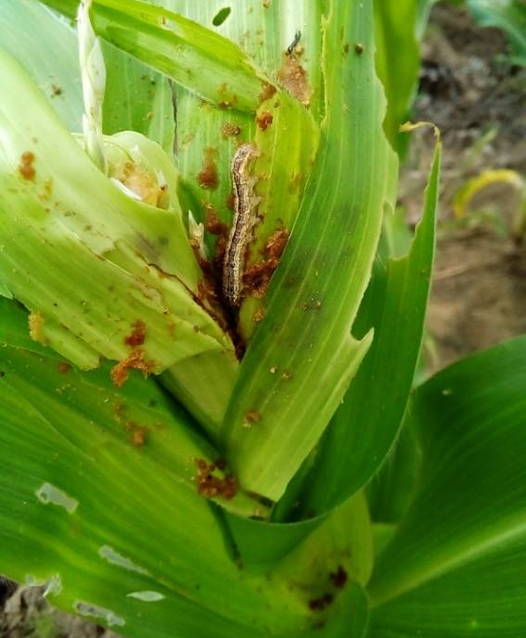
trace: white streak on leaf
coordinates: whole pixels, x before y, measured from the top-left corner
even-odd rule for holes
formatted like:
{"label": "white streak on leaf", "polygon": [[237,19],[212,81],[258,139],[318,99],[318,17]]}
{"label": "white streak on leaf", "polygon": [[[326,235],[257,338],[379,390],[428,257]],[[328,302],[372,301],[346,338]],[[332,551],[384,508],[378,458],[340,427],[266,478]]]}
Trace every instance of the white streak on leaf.
{"label": "white streak on leaf", "polygon": [[134,598],[146,602],[156,602],[164,599],[165,597],[164,595],[158,592],[152,591],[140,591],[136,592],[127,593],[127,597]]}
{"label": "white streak on leaf", "polygon": [[46,587],[43,596],[46,597],[50,594],[59,595],[62,591],[62,586],[60,574],[56,574],[48,578],[38,578],[31,574],[26,574],[23,582],[25,586],[34,587]]}
{"label": "white streak on leaf", "polygon": [[123,626],[126,624],[124,619],[118,616],[112,611],[96,605],[80,601],[76,601],[74,604],[74,608],[76,612],[83,616],[103,618],[109,626]]}
{"label": "white streak on leaf", "polygon": [[51,594],[55,595],[55,596],[59,595],[62,591],[62,587],[61,578],[59,574],[55,574],[47,583],[43,596],[46,597]]}
{"label": "white streak on leaf", "polygon": [[73,513],[78,505],[78,501],[75,499],[69,496],[63,491],[49,483],[45,483],[34,493],[42,504],[51,504],[63,507],[71,514]]}
{"label": "white streak on leaf", "polygon": [[112,547],[105,545],[99,548],[98,554],[109,562],[134,572],[145,575],[150,575],[148,570],[140,566],[134,564],[131,559],[123,556],[117,552]]}

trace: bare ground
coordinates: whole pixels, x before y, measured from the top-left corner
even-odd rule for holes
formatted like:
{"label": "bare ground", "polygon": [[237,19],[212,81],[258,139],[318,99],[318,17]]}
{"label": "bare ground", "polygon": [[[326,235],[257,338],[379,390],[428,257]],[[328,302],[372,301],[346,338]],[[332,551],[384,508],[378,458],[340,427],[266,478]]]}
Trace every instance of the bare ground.
{"label": "bare ground", "polygon": [[[428,317],[430,369],[434,370],[473,352],[526,332],[526,237],[522,243],[511,236],[511,227],[520,205],[520,190],[508,184],[495,184],[480,192],[473,200],[464,219],[454,219],[453,206],[454,193],[471,178],[486,170],[511,169],[526,177],[526,69],[512,66],[507,57],[507,42],[501,31],[489,28],[481,29],[474,24],[465,9],[439,2],[434,8],[427,36],[423,46],[423,68],[419,95],[416,101],[414,119],[434,122],[441,129],[443,142],[443,164],[437,257]],[[421,196],[433,150],[433,141],[427,136],[414,136],[402,179],[400,197],[411,222],[416,221],[421,212]]]}

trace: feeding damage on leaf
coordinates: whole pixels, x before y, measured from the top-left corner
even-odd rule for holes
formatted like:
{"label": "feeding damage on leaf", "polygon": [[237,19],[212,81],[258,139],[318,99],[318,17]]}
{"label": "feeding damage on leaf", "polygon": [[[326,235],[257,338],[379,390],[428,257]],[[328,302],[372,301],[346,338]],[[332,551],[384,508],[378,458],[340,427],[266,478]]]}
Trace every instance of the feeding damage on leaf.
{"label": "feeding damage on leaf", "polygon": [[130,371],[134,369],[141,371],[146,378],[150,374],[155,372],[156,368],[155,362],[150,360],[145,360],[145,354],[144,350],[137,348],[132,351],[128,356],[111,369],[111,377],[113,382],[116,387],[122,387],[129,377]]}
{"label": "feeding damage on leaf", "polygon": [[309,106],[313,92],[313,90],[309,83],[307,72],[300,62],[301,51],[296,48],[295,52],[286,55],[281,67],[278,73],[278,77],[281,84],[292,96],[305,106]]}
{"label": "feeding damage on leaf", "polygon": [[144,344],[146,337],[146,327],[143,321],[138,320],[133,324],[133,328],[132,332],[125,337],[124,341],[126,345],[132,347],[136,347]]}
{"label": "feeding damage on leaf", "polygon": [[42,329],[44,324],[44,320],[41,313],[37,311],[38,312],[31,312],[28,317],[29,330],[30,336],[34,341],[39,342],[45,345],[47,344],[47,340],[43,334]]}
{"label": "feeding damage on leaf", "polygon": [[35,177],[36,172],[33,163],[35,159],[34,152],[26,151],[21,155],[19,167],[19,171],[22,178],[26,180],[33,181]]}
{"label": "feeding damage on leaf", "polygon": [[229,474],[222,476],[213,473],[217,471],[223,472],[226,468],[226,461],[219,459],[214,463],[209,463],[204,459],[196,459],[195,461],[198,471],[198,475],[196,478],[197,492],[206,498],[221,498],[226,500],[230,500],[235,497],[238,491],[238,486],[235,477]]}
{"label": "feeding damage on leaf", "polygon": [[202,189],[212,190],[218,187],[219,181],[218,172],[216,162],[217,154],[217,150],[213,148],[207,148],[205,152],[203,164],[201,172],[197,175],[198,183]]}
{"label": "feeding damage on leaf", "polygon": [[266,293],[267,287],[274,272],[279,265],[279,261],[286,246],[290,234],[286,228],[276,230],[266,243],[263,251],[263,260],[253,264],[246,269],[243,276],[243,284],[253,297],[259,299],[263,299]]}

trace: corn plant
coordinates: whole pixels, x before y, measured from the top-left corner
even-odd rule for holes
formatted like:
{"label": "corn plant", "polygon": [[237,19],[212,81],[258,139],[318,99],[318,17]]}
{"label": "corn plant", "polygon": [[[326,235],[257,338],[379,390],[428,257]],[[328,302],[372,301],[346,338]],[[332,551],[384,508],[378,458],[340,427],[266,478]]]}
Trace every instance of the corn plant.
{"label": "corn plant", "polygon": [[413,391],[431,274],[440,156],[438,141],[419,225],[410,243],[399,242],[394,211],[398,163],[387,137],[396,138],[401,98],[394,114],[386,104],[383,85],[394,87],[384,40],[375,55],[375,32],[382,39],[381,16],[367,0],[239,0],[235,2],[168,0],[160,6],[129,0],[9,0],[0,4],[0,62],[3,91],[0,115],[0,572],[19,582],[45,583],[53,604],[134,638],[216,638],[238,636],[522,636],[526,623],[524,577],[524,483],[526,340],[518,339],[452,366]]}

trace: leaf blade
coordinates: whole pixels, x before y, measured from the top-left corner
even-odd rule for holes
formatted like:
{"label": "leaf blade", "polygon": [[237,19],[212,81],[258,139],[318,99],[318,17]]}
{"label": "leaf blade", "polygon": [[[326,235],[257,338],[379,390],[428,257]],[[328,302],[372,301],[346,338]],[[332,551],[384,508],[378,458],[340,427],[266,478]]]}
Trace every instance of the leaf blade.
{"label": "leaf blade", "polygon": [[[159,7],[134,0],[96,0],[93,5],[92,15],[93,27],[98,35],[123,50],[133,55],[156,70],[167,75],[186,88],[203,98],[219,106],[254,112],[261,101],[261,96],[271,83],[239,46],[215,32],[177,14]],[[70,17],[74,18],[78,4],[77,0],[41,0],[47,5]]]}
{"label": "leaf blade", "polygon": [[488,637],[507,632],[514,636],[521,635],[526,625],[525,605],[526,593],[522,578],[526,540],[524,465],[520,451],[526,448],[525,428],[526,339],[521,337],[457,363],[435,376],[416,391],[410,415],[411,421],[420,427],[425,469],[418,492],[406,518],[379,559],[369,590],[374,608],[372,636],[413,636],[416,628],[421,636],[468,636],[477,630],[478,635]]}
{"label": "leaf blade", "polygon": [[[224,425],[223,436],[239,474],[254,490],[275,499],[281,496],[287,483],[317,440],[340,400],[368,345],[370,337],[359,343],[350,338],[350,326],[369,277],[385,201],[390,201],[396,161],[384,137],[381,126],[384,104],[379,83],[375,80],[372,53],[372,15],[369,8],[354,2],[332,4],[326,40],[328,67],[326,94],[329,105],[318,158],[288,245],[271,283],[267,298],[267,314],[245,356],[236,388],[236,401],[231,403]],[[262,420],[249,430],[243,424],[249,411],[256,411]],[[362,40],[365,45],[363,56],[345,44]],[[348,284],[343,290],[333,285],[338,272]],[[281,445],[286,430],[287,444]],[[340,41],[340,25],[345,36]],[[309,430],[303,424],[310,421]]]}
{"label": "leaf blade", "polygon": [[77,38],[75,32],[46,8],[35,2],[18,2],[10,0],[0,3],[0,45],[21,63],[31,75],[68,130],[78,132],[82,130],[81,120],[83,108],[79,66],[77,60]]}
{"label": "leaf blade", "polygon": [[[40,581],[59,575],[62,588],[56,602],[69,611],[94,615],[104,623],[116,625],[125,636],[227,636],[251,631],[265,636],[269,601],[289,598],[284,608],[268,620],[278,633],[296,631],[309,626],[308,610],[279,586],[265,593],[264,578],[243,575],[236,563],[218,516],[208,500],[199,495],[195,479],[195,458],[214,461],[215,451],[192,431],[186,415],[173,409],[155,383],[136,378],[122,391],[111,387],[103,371],[89,373],[60,369],[60,358],[5,344],[6,337],[0,327],[0,383],[2,387],[0,402],[0,512],[1,530],[0,571],[22,582],[29,573]],[[19,322],[20,343],[24,342],[24,313],[10,302],[2,301],[0,305],[12,327]],[[140,598],[141,592],[154,592],[154,599]],[[254,626],[254,614],[261,619]]]}
{"label": "leaf blade", "polygon": [[378,263],[353,330],[358,337],[374,327],[375,340],[322,441],[320,449],[301,500],[305,502],[304,511],[310,510],[319,513],[326,511],[366,484],[382,464],[398,435],[411,390],[421,345],[434,256],[436,215],[440,169],[441,147],[439,141],[436,148],[426,192],[423,218],[418,226],[407,256],[397,259],[389,258],[386,264]]}

